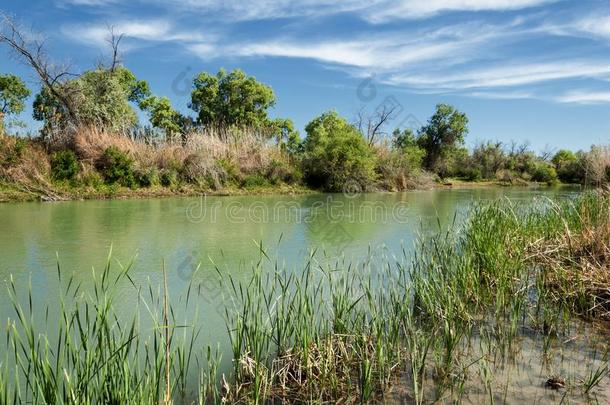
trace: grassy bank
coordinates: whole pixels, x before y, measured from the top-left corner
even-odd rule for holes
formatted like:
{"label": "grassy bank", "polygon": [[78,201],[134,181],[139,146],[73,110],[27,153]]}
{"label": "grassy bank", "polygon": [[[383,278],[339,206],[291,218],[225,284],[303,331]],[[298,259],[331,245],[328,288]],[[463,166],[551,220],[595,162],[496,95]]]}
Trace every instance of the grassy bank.
{"label": "grassy bank", "polygon": [[[477,401],[533,400],[520,394],[504,371],[518,364],[541,364],[531,386],[553,399],[606,401],[608,374],[608,334],[589,323],[608,320],[609,194],[593,191],[570,201],[537,200],[533,203],[514,203],[506,200],[475,206],[464,221],[457,221],[453,227],[422,238],[413,251],[397,257],[386,257],[381,253],[357,263],[319,261],[314,254],[297,270],[283,269],[263,254],[248,280],[242,282],[220,275],[218,287],[225,292],[227,334],[231,349],[232,370],[221,370],[215,342],[204,348],[198,338],[207,323],[204,319],[183,320],[182,311],[206,300],[199,285],[192,283],[178,305],[169,306],[164,286],[132,286],[141,306],[131,320],[118,313],[113,305],[119,283],[132,284],[128,267],[112,270],[109,266],[94,276],[96,281],[93,291],[83,291],[62,269],[58,271],[62,286],[59,333],[55,336],[36,328],[33,317],[46,312],[32,307],[27,289],[8,281],[9,295],[15,304],[15,319],[7,325],[7,350],[0,375],[0,403],[156,403],[212,403],[223,399],[231,403],[260,403],[268,400],[324,402],[367,402],[401,400],[416,403],[469,399]],[[582,355],[572,368],[559,366],[570,349]],[[143,315],[154,321],[152,333],[140,327]],[[524,342],[535,348],[525,352]]]}
{"label": "grassy bank", "polygon": [[[372,148],[377,156],[375,174],[365,180],[350,172],[340,172],[346,168],[332,169],[339,172],[343,186],[330,189],[308,182],[304,175],[307,171],[303,157],[288,153],[285,149],[262,138],[251,132],[235,132],[221,139],[216,134],[202,133],[185,145],[163,142],[156,144],[131,139],[92,128],[80,128],[66,146],[49,143],[41,138],[27,139],[0,135],[0,201],[52,201],[85,199],[138,198],[199,195],[280,194],[297,194],[322,191],[348,192],[391,191],[453,187],[460,188],[502,185],[517,186],[547,185],[549,182],[536,182],[518,177],[506,179],[468,179],[456,177],[442,179],[435,174],[400,158],[400,153],[378,144]],[[326,168],[326,162],[318,162],[317,167]]]}

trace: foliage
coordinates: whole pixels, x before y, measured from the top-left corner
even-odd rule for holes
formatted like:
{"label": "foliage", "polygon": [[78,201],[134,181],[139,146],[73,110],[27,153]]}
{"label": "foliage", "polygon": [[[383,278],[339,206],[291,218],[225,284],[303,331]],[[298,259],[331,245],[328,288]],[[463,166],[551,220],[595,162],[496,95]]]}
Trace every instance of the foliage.
{"label": "foliage", "polygon": [[104,152],[98,161],[96,166],[104,178],[107,184],[112,184],[117,183],[125,187],[134,187],[136,183],[134,175],[133,160],[125,153],[114,146],[109,146]]}
{"label": "foliage", "polygon": [[79,172],[79,165],[77,157],[73,151],[69,150],[65,150],[54,153],[51,162],[51,173],[54,180],[61,181],[67,180],[70,181],[75,179]]}
{"label": "foliage", "polygon": [[162,169],[159,173],[159,180],[161,185],[165,187],[172,187],[178,184],[178,172],[176,169],[172,168],[168,168],[166,169]]}
{"label": "foliage", "polygon": [[307,137],[304,142],[304,173],[306,181],[312,186],[319,187],[329,191],[341,191],[347,186],[359,186],[363,189],[375,179],[374,169],[375,160],[371,149],[360,132],[334,111],[325,113],[311,121],[306,127]]}
{"label": "foliage", "polygon": [[582,159],[583,159],[582,153],[576,154],[568,150],[559,150],[553,157],[551,161],[556,169],[557,175],[560,181],[566,183],[579,183],[584,181],[584,176]]}
{"label": "foliage", "polygon": [[174,110],[169,99],[166,97],[150,96],[140,102],[140,106],[143,110],[148,111],[150,122],[154,127],[163,130],[166,136],[166,139],[172,139],[177,135],[184,132],[184,117],[178,111]]}
{"label": "foliage", "polygon": [[0,135],[4,132],[4,118],[8,115],[18,114],[22,112],[25,106],[24,101],[30,95],[30,91],[19,77],[11,74],[4,75],[0,75]]}
{"label": "foliage", "polygon": [[534,170],[532,174],[532,180],[539,182],[552,183],[556,182],[557,178],[557,174],[553,166],[545,162],[537,162]]}
{"label": "foliage", "polygon": [[465,114],[460,112],[450,105],[441,103],[436,105],[436,111],[428,121],[428,123],[419,130],[417,142],[426,152],[426,157],[424,161],[425,167],[443,176],[442,170],[439,167],[439,161],[447,157],[456,147],[463,145],[465,135],[468,133],[468,119]]}
{"label": "foliage", "polygon": [[472,156],[472,160],[474,161],[479,174],[479,177],[485,179],[493,179],[497,171],[504,168],[506,164],[506,157],[500,142],[488,142],[486,143],[481,143],[474,148]]}
{"label": "foliage", "polygon": [[23,138],[14,138],[10,141],[6,138],[0,138],[0,166],[8,167],[13,166],[17,164],[21,161],[25,151],[28,145],[28,140]]}
{"label": "foliage", "polygon": [[134,177],[137,184],[141,187],[152,187],[158,185],[160,182],[159,176],[159,172],[155,166],[150,168],[139,168],[134,170]]}
{"label": "foliage", "polygon": [[271,87],[259,82],[253,76],[247,76],[242,70],[234,70],[228,73],[222,68],[215,76],[205,72],[200,73],[194,80],[194,88],[191,95],[190,108],[197,113],[197,122],[204,126],[223,127],[238,126],[242,127],[263,128],[269,125],[267,110],[275,104],[275,96]]}
{"label": "foliage", "polygon": [[275,139],[277,144],[281,149],[286,151],[291,155],[297,155],[301,150],[301,141],[299,132],[295,130],[293,122],[289,119],[278,118],[270,121],[270,130]]}
{"label": "foliage", "polygon": [[[78,77],[56,85],[55,91],[64,95],[76,108],[75,113],[78,124],[98,126],[103,129],[117,132],[132,128],[137,122],[136,112],[130,103],[141,103],[150,93],[146,82],[137,80],[131,71],[121,67],[115,70],[111,70],[103,68],[87,71]],[[69,115],[64,105],[57,100],[48,88],[44,88],[36,96],[34,103],[34,118],[44,122],[44,128],[47,132],[53,129],[64,129],[68,123]]]}

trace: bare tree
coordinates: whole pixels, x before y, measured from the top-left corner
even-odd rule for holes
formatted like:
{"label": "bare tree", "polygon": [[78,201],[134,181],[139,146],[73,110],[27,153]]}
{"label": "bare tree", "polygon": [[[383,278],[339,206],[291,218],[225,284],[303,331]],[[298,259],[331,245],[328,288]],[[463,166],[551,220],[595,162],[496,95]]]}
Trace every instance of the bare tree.
{"label": "bare tree", "polygon": [[395,113],[399,110],[399,106],[394,104],[390,105],[384,103],[378,107],[374,114],[370,115],[367,115],[364,110],[359,111],[356,118],[356,125],[360,132],[364,134],[370,146],[373,145],[378,137],[384,134],[384,127],[388,122],[394,118]]}
{"label": "bare tree", "polygon": [[109,32],[109,36],[106,40],[111,48],[112,54],[111,53],[112,58],[109,70],[113,73],[119,65],[120,66],[122,63],[119,50],[120,44],[124,36],[123,34],[115,34],[114,27],[109,25],[107,28]]}
{"label": "bare tree", "polygon": [[69,117],[72,121],[76,120],[75,108],[72,104],[69,96],[58,90],[57,85],[62,83],[67,76],[76,76],[69,72],[67,67],[59,68],[51,63],[45,51],[45,44],[44,40],[34,39],[29,38],[24,34],[24,30],[12,19],[4,13],[0,13],[0,43],[6,43],[20,59],[33,68],[44,86],[59,102],[65,109]]}

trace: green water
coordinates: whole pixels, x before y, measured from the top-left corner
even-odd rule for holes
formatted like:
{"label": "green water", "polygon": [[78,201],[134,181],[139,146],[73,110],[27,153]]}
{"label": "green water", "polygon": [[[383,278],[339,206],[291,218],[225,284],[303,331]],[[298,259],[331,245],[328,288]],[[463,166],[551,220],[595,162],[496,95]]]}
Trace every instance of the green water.
{"label": "green water", "polygon": [[[113,260],[125,265],[136,257],[131,274],[135,281],[160,280],[163,262],[168,270],[169,287],[172,292],[180,290],[188,284],[195,265],[202,264],[197,276],[201,280],[215,276],[215,266],[239,279],[260,256],[257,244],[261,243],[267,252],[289,267],[298,267],[305,255],[314,249],[330,257],[343,256],[350,261],[365,257],[369,248],[375,251],[383,250],[390,254],[399,253],[402,247],[410,248],[419,233],[437,231],[439,223],[447,224],[464,213],[473,202],[507,197],[521,200],[547,196],[569,196],[575,190],[561,189],[482,188],[457,190],[439,190],[391,194],[341,195],[214,197],[138,200],[0,204],[0,249],[2,256],[0,267],[0,279],[5,280],[12,274],[19,282],[28,282],[29,277],[38,297],[55,296],[56,267],[58,260],[64,270],[71,273],[86,286],[92,267],[103,267],[111,247]],[[0,303],[0,313],[5,319],[8,304],[4,299]]]}
{"label": "green water", "polygon": [[[530,200],[537,198],[574,196],[578,191],[566,188],[482,188],[357,195],[323,194],[300,196],[262,196],[179,198],[143,200],[0,204],[0,277],[3,281],[13,277],[25,290],[31,281],[35,304],[54,302],[58,295],[57,266],[59,261],[63,273],[73,274],[76,282],[82,283],[84,289],[91,284],[92,268],[102,269],[112,248],[112,265],[117,268],[134,260],[130,275],[136,285],[161,286],[163,265],[167,270],[170,298],[178,304],[181,296],[192,280],[203,290],[198,316],[206,321],[201,338],[204,344],[219,344],[225,353],[228,345],[223,315],[222,292],[217,288],[218,273],[229,275],[238,280],[249,278],[251,265],[261,258],[260,243],[269,261],[298,272],[306,256],[315,250],[318,260],[356,262],[370,255],[402,256],[401,250],[409,251],[420,234],[433,232],[463,218],[469,207],[479,201],[499,199]],[[121,288],[114,305],[128,316],[134,312],[138,299],[133,286],[126,282]],[[15,317],[9,300],[4,292],[0,296],[0,321]],[[53,313],[44,325],[52,335]],[[38,320],[47,315],[40,313]]]}

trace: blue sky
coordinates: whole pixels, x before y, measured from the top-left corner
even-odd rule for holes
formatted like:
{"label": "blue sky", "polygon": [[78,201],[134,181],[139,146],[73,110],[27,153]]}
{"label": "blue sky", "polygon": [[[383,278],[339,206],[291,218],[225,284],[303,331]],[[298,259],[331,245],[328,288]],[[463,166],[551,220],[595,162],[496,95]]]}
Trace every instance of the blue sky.
{"label": "blue sky", "polygon": [[[67,63],[75,73],[90,68],[108,55],[108,26],[124,34],[123,61],[138,77],[148,80],[155,94],[168,96],[181,111],[188,112],[189,80],[199,71],[240,68],[274,88],[278,102],[271,115],[290,117],[300,129],[316,115],[333,107],[352,121],[360,110],[374,111],[381,103],[398,103],[402,111],[390,126],[411,126],[428,118],[437,102],[449,102],[468,114],[471,130],[466,142],[471,145],[480,140],[529,141],[535,150],[560,148],[587,149],[594,143],[608,143],[610,132],[610,2],[599,0],[568,1],[554,0],[307,0],[296,2],[285,0],[131,0],[51,0],[5,2],[0,7],[38,35],[45,35],[50,53],[58,63]],[[0,52],[0,72],[21,74],[36,90],[35,77],[3,48]]]}

